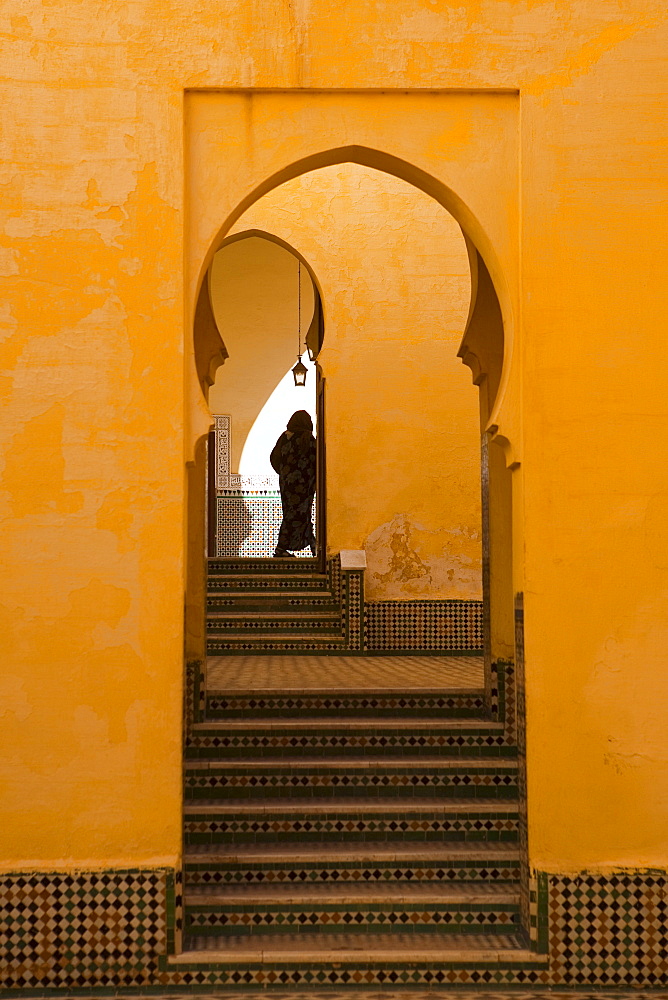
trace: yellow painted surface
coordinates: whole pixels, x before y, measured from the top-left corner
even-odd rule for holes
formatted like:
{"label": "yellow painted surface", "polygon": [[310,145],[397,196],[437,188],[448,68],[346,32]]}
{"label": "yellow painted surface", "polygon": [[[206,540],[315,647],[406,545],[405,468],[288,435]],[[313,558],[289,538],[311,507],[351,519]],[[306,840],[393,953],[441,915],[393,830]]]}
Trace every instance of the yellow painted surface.
{"label": "yellow painted surface", "polygon": [[[213,414],[231,414],[231,472],[238,473],[241,453],[250,429],[273,390],[297,360],[298,290],[298,259],[285,248],[267,239],[254,236],[227,244],[217,253],[211,266],[210,281],[211,300],[218,327],[230,356],[217,373],[215,382],[209,392],[209,406]],[[302,267],[301,282],[302,349],[314,307],[313,284],[307,270]]]}
{"label": "yellow painted surface", "polygon": [[[477,392],[456,355],[468,315],[470,296],[469,262],[460,228],[451,216],[430,197],[403,181],[355,164],[342,164],[307,173],[261,197],[238,221],[231,232],[258,229],[272,232],[297,249],[310,262],[320,282],[325,316],[325,342],[318,359],[326,383],[327,519],[329,552],[363,548],[367,551],[366,597],[371,600],[430,598],[481,598],[480,452]],[[229,279],[242,303],[249,297],[235,269]],[[243,244],[233,244],[216,255],[214,268],[223,263],[223,254]],[[227,376],[227,365],[220,371],[217,384]],[[269,329],[263,339],[270,344],[274,336]]]}
{"label": "yellow painted surface", "polygon": [[[507,345],[498,422],[513,472],[514,588],[525,592],[530,852],[533,865],[553,871],[668,865],[668,733],[665,726],[668,557],[666,552],[665,197],[666,18],[663,0],[519,0],[511,4],[487,0],[389,0],[347,6],[342,18],[327,0],[301,5],[263,0],[196,5],[180,0],[61,4],[5,0],[0,15],[3,56],[2,302],[0,488],[3,666],[0,859],[4,868],[156,863],[178,857],[183,588],[184,460],[208,425],[207,407],[194,391],[191,325],[198,283],[230,226],[258,196],[304,171],[350,160],[395,173],[442,202],[462,225],[487,262],[501,300]],[[285,89],[251,98],[224,92],[237,87]],[[411,93],[412,88],[444,88],[444,94]]]}

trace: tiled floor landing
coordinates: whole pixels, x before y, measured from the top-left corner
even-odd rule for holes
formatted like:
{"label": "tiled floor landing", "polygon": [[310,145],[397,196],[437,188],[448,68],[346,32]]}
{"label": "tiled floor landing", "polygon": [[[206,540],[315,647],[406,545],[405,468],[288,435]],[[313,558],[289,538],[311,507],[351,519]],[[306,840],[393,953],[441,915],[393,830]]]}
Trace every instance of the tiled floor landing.
{"label": "tiled floor landing", "polygon": [[207,667],[207,686],[209,690],[242,691],[254,690],[271,691],[333,691],[348,690],[362,692],[374,690],[440,690],[457,691],[482,689],[484,685],[482,656],[402,656],[252,655],[209,656]]}

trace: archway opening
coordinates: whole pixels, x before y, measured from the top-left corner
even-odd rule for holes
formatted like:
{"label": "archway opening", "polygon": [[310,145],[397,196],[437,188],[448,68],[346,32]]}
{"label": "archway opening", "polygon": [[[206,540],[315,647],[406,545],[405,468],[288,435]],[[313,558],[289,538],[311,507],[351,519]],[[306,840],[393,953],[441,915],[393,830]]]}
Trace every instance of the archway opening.
{"label": "archway opening", "polygon": [[[286,243],[258,230],[236,232],[215,255],[207,278],[212,310],[229,355],[226,365],[220,368],[208,394],[215,425],[210,444],[215,450],[214,474],[209,478],[209,517],[213,522],[209,537],[209,555],[227,558],[271,558],[276,548],[282,513],[278,474],[270,464],[270,453],[295,410],[308,412],[317,436],[317,368],[309,354],[322,343],[322,333],[314,330],[320,314],[319,296],[308,269]],[[292,371],[298,357],[306,369],[305,384],[296,386]],[[310,558],[311,550],[305,548],[294,554]]]}
{"label": "archway opening", "polygon": [[[427,195],[437,205],[451,210],[464,230],[470,261],[472,282],[468,333],[479,305],[478,273],[484,271],[489,279],[489,286],[495,305],[495,313],[490,321],[482,320],[483,338],[486,342],[487,358],[484,350],[480,350],[478,361],[482,368],[489,365],[489,356],[496,373],[486,381],[484,405],[481,394],[479,410],[484,449],[495,434],[495,440],[503,445],[507,453],[508,440],[495,432],[494,419],[508,379],[509,347],[506,341],[504,328],[510,309],[507,288],[500,300],[497,295],[495,284],[500,275],[499,266],[478,223],[453,192],[415,166],[377,150],[351,146],[344,149],[334,149],[291,165],[262,183],[252,197],[247,197],[229,217],[221,234],[231,239],[239,229],[260,224],[254,214],[267,198],[284,191],[286,178],[299,182],[319,174],[321,162],[347,167],[347,159],[359,166],[370,166],[386,178],[406,181],[408,186]],[[496,507],[493,492],[503,494],[504,517],[495,520],[503,525],[503,531],[508,530],[502,546],[505,553],[511,552],[510,477],[505,471],[505,461],[501,449],[492,448],[503,467],[506,484],[502,490],[492,491],[483,500],[482,509],[488,504],[487,514]],[[504,577],[504,595],[512,594],[512,559],[504,556],[503,560],[496,560],[496,567]],[[511,637],[506,625],[512,616],[504,613],[504,640],[501,645],[511,649]],[[488,531],[495,518],[488,515],[483,521],[483,532]],[[489,609],[489,572],[486,584],[483,573],[482,585],[486,590],[486,602]],[[486,649],[490,646],[488,639],[491,632],[488,613],[486,623]],[[305,214],[314,214],[314,204],[304,206]],[[431,574],[420,569],[418,574],[430,582]],[[293,241],[299,243],[297,229],[292,226]],[[324,295],[324,308],[328,309],[332,298]],[[372,367],[365,370],[374,380],[377,376]],[[485,261],[477,248],[481,245],[485,246]],[[338,540],[334,538],[329,551],[336,550]],[[492,264],[492,279],[484,261]],[[489,566],[490,554],[488,537],[486,558]],[[343,506],[343,516],[347,519],[350,511]],[[318,168],[308,173],[299,173],[310,167]],[[360,546],[359,534],[352,544]],[[492,479],[486,479],[483,489],[488,487]],[[396,554],[397,544],[392,544],[392,551]],[[331,429],[334,422],[330,420],[327,426]],[[233,226],[228,225],[233,219],[237,220]],[[474,380],[480,385],[480,380],[474,375]],[[336,505],[330,504],[330,514]],[[485,370],[481,378],[488,378]],[[464,360],[469,363],[468,355]]]}
{"label": "archway opening", "polygon": [[[367,654],[379,652],[378,647],[374,647],[372,635],[360,629],[359,622],[370,621],[366,612],[374,601],[365,599],[361,583],[362,574],[356,570],[357,565],[349,556],[358,554],[357,549],[364,548],[363,540],[369,535],[362,535],[362,545],[360,546],[360,515],[369,512],[365,497],[360,501],[360,488],[368,488],[375,476],[370,475],[363,479],[360,475],[360,445],[364,443],[358,424],[368,431],[378,414],[394,416],[392,431],[397,432],[396,410],[401,410],[402,419],[411,409],[397,406],[394,391],[398,383],[387,376],[392,375],[392,369],[399,369],[403,374],[405,384],[421,389],[419,401],[412,411],[419,419],[413,423],[413,444],[409,457],[413,462],[403,463],[404,468],[409,467],[408,474],[396,474],[401,464],[395,457],[387,459],[387,454],[379,455],[382,449],[376,449],[376,453],[370,456],[367,451],[368,469],[375,465],[374,473],[380,469],[382,473],[392,473],[375,478],[375,494],[403,504],[397,509],[406,514],[404,501],[411,501],[419,491],[423,495],[430,487],[425,488],[424,481],[414,474],[416,468],[422,473],[428,463],[425,462],[425,451],[438,460],[438,447],[429,441],[429,433],[424,429],[425,402],[430,402],[434,383],[437,393],[441,393],[441,406],[436,408],[440,418],[436,422],[439,428],[446,426],[446,408],[442,405],[442,383],[431,378],[437,369],[430,354],[415,351],[415,331],[418,327],[415,321],[405,329],[404,339],[387,337],[389,326],[386,322],[374,323],[378,317],[372,311],[363,315],[350,308],[350,297],[346,298],[346,289],[362,283],[357,274],[345,269],[346,256],[339,251],[331,272],[335,275],[331,285],[326,269],[317,268],[321,273],[324,303],[328,321],[328,341],[318,361],[332,389],[347,382],[348,392],[339,392],[339,405],[329,406],[334,401],[334,392],[328,393],[328,445],[334,440],[333,434],[338,434],[336,448],[338,449],[337,461],[332,463],[331,483],[348,486],[348,502],[346,504],[346,491],[340,488],[338,506],[332,496],[331,511],[334,530],[330,537],[331,565],[336,565],[338,547],[343,555],[344,531],[349,533],[345,539],[356,550],[346,552],[346,563],[339,562],[340,578],[336,580],[336,574],[332,574],[332,592],[346,601],[345,627],[338,651],[342,648]],[[204,262],[207,253],[203,234],[207,233],[210,240],[215,231],[214,206],[221,207],[218,218],[226,220],[221,226],[223,234],[229,233],[233,220],[242,221],[244,225],[251,225],[250,209],[256,209],[274,188],[284,193],[284,187],[278,186],[301,175],[308,168],[317,169],[325,165],[331,166],[349,160],[366,166],[379,167],[389,175],[394,174],[435,199],[442,207],[450,208],[465,236],[470,261],[471,301],[463,345],[467,347],[465,360],[477,359],[478,370],[474,367],[475,381],[480,387],[478,430],[500,439],[497,424],[501,423],[502,433],[508,435],[508,441],[514,441],[514,432],[518,429],[512,419],[507,420],[508,412],[513,413],[506,405],[499,418],[499,398],[513,401],[518,386],[515,381],[508,382],[508,355],[513,328],[508,288],[502,289],[501,301],[497,296],[495,287],[499,275],[499,260],[503,259],[504,269],[507,267],[510,285],[514,290],[513,277],[515,260],[512,249],[513,222],[504,227],[505,216],[511,217],[504,197],[494,198],[496,188],[503,195],[508,185],[503,186],[512,172],[512,163],[505,175],[501,166],[497,186],[497,178],[490,176],[491,185],[486,190],[486,199],[479,197],[474,184],[469,183],[468,177],[461,174],[463,169],[461,161],[452,167],[456,152],[451,148],[447,166],[429,159],[424,148],[416,149],[416,157],[423,166],[431,163],[434,177],[409,163],[377,151],[354,146],[318,152],[317,141],[311,141],[311,131],[304,129],[290,148],[297,156],[304,152],[303,159],[287,165],[281,162],[281,154],[269,155],[266,153],[270,143],[265,143],[261,148],[254,137],[262,135],[269,118],[259,121],[246,131],[250,138],[245,145],[253,147],[239,156],[248,171],[238,183],[226,174],[226,191],[216,188],[219,197],[212,197],[208,203],[208,217],[201,228],[199,243],[192,241],[200,249],[193,254],[193,261]],[[486,685],[488,721],[499,723],[486,729],[485,745],[479,744],[484,752],[489,747],[496,751],[496,747],[513,743],[513,723],[515,719],[514,694],[509,685],[503,690],[503,673],[495,675],[502,680],[495,687],[491,682]],[[390,574],[381,566],[381,572],[375,574],[381,586],[398,583],[402,586],[407,582],[412,587],[416,582],[428,585],[435,577],[429,571],[423,572],[423,566],[415,565],[419,561],[405,558],[406,550],[416,552],[414,546],[409,543],[403,549],[402,544],[409,532],[397,532],[390,545],[381,545],[380,548],[391,552]],[[345,661],[338,659],[318,671],[319,686],[327,690],[357,696],[356,704],[366,697],[365,681],[368,683],[371,675],[367,658],[361,663],[356,655],[349,658],[358,661],[357,667],[360,670],[356,678],[349,673],[345,678]],[[285,672],[272,670],[272,663],[264,656],[253,657],[253,697],[260,691],[263,696],[283,695],[285,687],[294,687],[290,682],[297,678],[287,676]],[[405,663],[408,659],[411,667],[404,674],[402,687],[388,683],[388,677],[379,678],[378,688],[395,692],[406,689],[415,694],[415,689],[422,686],[414,674],[417,661],[409,657],[391,657]],[[211,673],[218,672],[217,683],[211,688],[214,692],[223,692],[226,699],[230,691],[236,687],[228,669],[233,661],[221,655],[221,663],[211,665]],[[382,643],[383,654],[394,648],[390,645],[393,636],[403,633],[401,652],[419,652],[414,646],[409,650],[404,647],[407,632],[411,640],[414,637],[412,628],[404,629],[394,627],[395,623],[385,631]],[[359,405],[363,392],[371,384],[376,411],[370,415],[369,420],[360,420],[360,408],[350,408],[351,399]],[[478,217],[458,200],[451,187],[448,187],[448,179],[473,198],[469,200],[477,210]],[[390,365],[379,364],[378,350],[374,351],[380,344],[392,341],[393,355]],[[442,674],[435,681],[434,691],[453,694],[452,671],[447,678]],[[487,144],[483,148],[489,150],[489,156],[482,157],[482,163],[503,162],[499,147]],[[478,717],[484,727],[483,704],[478,696],[483,692],[475,691],[475,708],[467,718]],[[407,348],[413,347],[413,355],[428,359],[422,370],[410,367]],[[458,746],[462,731],[455,723],[448,738],[453,741],[449,746]],[[277,648],[263,638],[254,648],[264,654]],[[484,300],[485,275],[489,276],[490,294],[488,304],[494,308],[482,309]],[[478,353],[472,351],[471,334],[477,330],[482,335]],[[354,334],[361,331],[369,340],[370,351],[364,355],[361,349],[365,346]],[[447,633],[449,641],[456,631],[451,620],[439,636],[440,641]],[[439,718],[430,721],[448,728],[447,720],[448,711],[438,712]],[[490,507],[495,504],[492,470],[488,478]],[[345,142],[349,134],[355,134],[355,128],[337,130],[337,138]],[[310,213],[321,221],[320,205],[315,202],[307,207]],[[500,248],[498,258],[488,252],[490,239]],[[406,156],[406,145],[390,142],[391,148]],[[408,301],[415,290],[412,285],[403,288],[403,298]],[[475,162],[466,162],[466,170],[479,178]],[[210,113],[209,118],[213,123],[214,97],[205,110]],[[302,686],[305,691],[315,687],[313,676]],[[504,322],[511,316],[508,339],[504,336]],[[452,652],[452,645],[441,641],[437,651],[444,652],[446,647]],[[450,512],[441,504],[441,526]],[[377,132],[370,128],[364,133],[366,139],[373,139]],[[398,599],[395,603],[402,605],[402,611],[411,601]],[[294,122],[296,136],[303,123],[301,120]],[[209,127],[203,115],[196,125]],[[467,142],[464,152],[470,155],[473,143]],[[238,196],[230,198],[229,191],[236,186]],[[387,212],[377,212],[377,218],[385,221]],[[230,645],[217,647],[223,654],[230,650]],[[411,753],[415,745],[410,740],[405,744]],[[416,709],[415,718],[429,712]],[[335,321],[342,316],[340,329],[344,335],[339,336],[339,323]],[[399,432],[394,435],[395,442],[401,444]],[[486,227],[491,235],[488,239],[482,231]],[[504,676],[510,680],[512,678],[512,668]],[[261,677],[257,671],[270,666]],[[524,909],[521,914],[526,927],[527,922]],[[507,356],[498,367],[498,357]],[[488,446],[489,438],[483,437],[483,445]],[[313,111],[306,98],[306,110]],[[424,503],[424,496],[419,496],[417,502]],[[375,303],[383,302],[378,296],[374,297]],[[416,601],[422,607],[429,601]],[[394,406],[394,415],[388,401],[389,398]],[[489,527],[494,521],[490,516],[487,521]],[[348,461],[350,454],[355,456],[354,462]],[[368,473],[362,458],[363,473]],[[338,741],[339,734],[334,732],[333,739]],[[428,521],[421,521],[421,531]],[[352,534],[353,528],[359,532],[356,537]],[[453,133],[453,144],[459,136]],[[439,668],[446,657],[440,657]],[[523,878],[523,886],[526,888],[527,878]],[[383,269],[377,269],[377,273],[383,275]],[[397,571],[404,579],[397,579]],[[202,195],[208,197],[208,192],[202,191]],[[494,207],[503,204],[503,210]],[[351,334],[347,343],[345,334]],[[377,489],[379,479],[381,480],[381,488]],[[508,520],[512,532],[512,519]],[[330,728],[337,730],[338,723]],[[408,373],[415,378],[405,378]],[[475,444],[480,445],[480,435]],[[345,470],[347,470],[347,483],[345,482]],[[287,129],[292,128],[292,119]],[[351,360],[360,363],[351,365]],[[505,532],[507,524],[501,526]],[[312,662],[314,657],[305,658]],[[389,388],[389,396],[384,393]],[[502,565],[497,561],[497,569]],[[367,594],[367,599],[375,595]],[[280,684],[281,692],[276,691]],[[505,718],[501,713],[507,711]]]}
{"label": "archway opening", "polygon": [[[481,498],[479,405],[456,355],[472,313],[471,252],[456,220],[432,197],[408,181],[360,164],[340,164],[309,172],[278,186],[250,206],[233,227],[214,263],[250,233],[270,233],[274,239],[311,262],[318,274],[328,318],[328,339],[318,360],[328,381],[329,492],[330,556],[342,549],[364,549],[367,560],[367,600],[372,616],[383,602],[402,605],[391,612],[408,613],[408,601],[464,601],[469,628],[457,636],[459,648],[466,650],[482,645],[483,517],[487,498]],[[443,637],[453,623],[433,620],[432,629]],[[503,357],[503,324],[496,334],[495,356]],[[424,646],[441,650],[446,643],[433,634]],[[219,377],[221,381],[233,379],[229,360]]]}
{"label": "archway opening", "polygon": [[[508,374],[509,350],[505,338],[505,316],[510,308],[507,289],[501,301],[497,296],[495,284],[484,261],[493,263],[493,273],[498,278],[499,266],[485,239],[485,261],[471,238],[473,232],[477,244],[480,237],[480,226],[453,192],[418,168],[379,151],[355,146],[343,149],[333,150],[305,159],[286,168],[261,184],[252,198],[247,198],[229,218],[238,220],[230,228],[227,224],[221,235],[227,232],[227,240],[240,238],[240,230],[268,225],[259,209],[270,199],[284,193],[287,185],[293,182],[299,183],[327,172],[319,168],[321,162],[332,164],[331,168],[346,169],[351,166],[371,166],[371,171],[393,181],[405,182],[409,189],[428,196],[427,200],[433,199],[433,206],[451,210],[464,230],[469,255],[471,284],[469,321],[462,348],[474,324],[473,319],[479,311],[478,274],[484,270],[495,307],[494,317],[488,323],[484,317],[478,325],[482,332],[482,346],[476,364],[494,368],[495,374],[486,381],[484,397],[480,396],[479,416],[483,433],[483,453],[495,431],[493,420],[507,383]],[[501,489],[492,489],[489,475],[483,481],[482,516],[481,535],[487,533],[483,563],[488,573],[482,573],[481,585],[484,590],[487,615],[482,617],[488,665],[492,657],[490,641],[491,632],[490,613],[490,577],[503,578],[504,606],[508,594],[512,594],[512,549],[510,538],[512,519],[510,512],[510,475],[504,473],[505,486]],[[390,546],[395,569],[405,576],[407,564],[409,580],[412,561],[424,583],[430,583],[434,576],[417,560],[402,558],[401,549],[408,533],[403,520],[398,525]],[[490,556],[489,528],[494,521],[502,526],[502,558]],[[513,614],[504,607],[502,632],[504,637],[498,648],[512,649],[512,639],[508,626]],[[317,204],[313,202],[303,206],[305,216],[317,214]],[[293,237],[293,243],[299,244],[298,226],[283,230]],[[493,451],[499,464],[505,469],[505,456],[494,446]],[[365,545],[359,534],[351,543],[356,546]],[[341,541],[335,538],[330,543],[330,554]],[[490,511],[503,510],[502,518],[490,516]],[[343,504],[343,519],[349,520],[349,511]],[[496,440],[505,445],[508,441],[497,434]],[[462,579],[458,574],[450,572],[450,579]],[[292,223],[299,222],[300,216],[293,213]],[[309,167],[318,168],[308,173],[299,173]],[[377,380],[377,373],[371,368],[372,379]],[[488,669],[488,693],[491,688]],[[330,429],[335,422],[330,419],[328,425]],[[283,237],[271,235],[280,242]],[[495,493],[504,499],[495,500]],[[335,504],[329,504],[330,514]],[[490,562],[494,564],[490,575]],[[474,372],[474,381],[479,381]]]}

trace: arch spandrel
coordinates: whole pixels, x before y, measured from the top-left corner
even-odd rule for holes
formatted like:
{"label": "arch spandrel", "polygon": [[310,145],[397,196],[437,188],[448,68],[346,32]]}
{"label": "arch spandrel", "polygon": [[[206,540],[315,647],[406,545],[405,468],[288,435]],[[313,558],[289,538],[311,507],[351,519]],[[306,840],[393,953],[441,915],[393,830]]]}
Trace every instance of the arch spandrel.
{"label": "arch spandrel", "polygon": [[[433,197],[452,215],[485,261],[498,296],[504,324],[504,366],[493,419],[498,435],[513,443],[512,465],[519,459],[519,410],[515,402],[519,397],[518,372],[513,360],[514,331],[518,299],[518,95],[508,92],[307,92],[193,91],[186,94],[186,177],[188,212],[186,267],[186,330],[192,330],[192,313],[197,291],[213,256],[244,211],[270,190],[301,174],[338,163],[352,162],[397,176]],[[192,359],[187,377],[190,422],[185,447],[210,424],[210,416],[195,376]]]}

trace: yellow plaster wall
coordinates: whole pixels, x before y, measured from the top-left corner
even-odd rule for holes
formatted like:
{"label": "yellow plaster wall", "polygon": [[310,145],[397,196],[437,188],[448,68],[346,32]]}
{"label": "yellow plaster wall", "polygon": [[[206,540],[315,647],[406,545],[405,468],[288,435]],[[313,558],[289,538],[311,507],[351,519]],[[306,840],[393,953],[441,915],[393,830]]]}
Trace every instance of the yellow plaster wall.
{"label": "yellow plaster wall", "polygon": [[166,233],[178,244],[178,213],[166,198],[155,164],[114,174],[110,164],[85,163],[79,147],[77,170],[67,168],[65,146],[55,152],[63,181],[61,193],[48,187],[49,164],[42,158],[43,186],[16,165],[11,183],[21,194],[1,234],[7,266],[4,339],[0,348],[5,384],[2,426],[3,462],[0,478],[0,564],[3,568],[0,610],[2,640],[0,774],[3,822],[0,826],[0,864],[8,868],[172,863],[178,854],[180,799],[179,773],[181,696],[182,588],[182,363],[178,344],[164,350],[179,322],[178,262],[161,244]]}
{"label": "yellow plaster wall", "polygon": [[[504,431],[522,461],[514,473],[515,587],[525,591],[530,852],[532,863],[553,871],[668,864],[668,733],[665,726],[668,565],[666,454],[665,107],[667,28],[664,0],[518,0],[511,4],[488,0],[386,0],[345,6],[345,17],[327,0],[302,5],[264,0],[195,5],[184,0],[64,4],[43,0],[5,0],[0,15],[3,57],[2,301],[0,487],[3,665],[0,857],[5,868],[155,863],[178,855],[184,452],[183,362],[197,282],[218,234],[243,200],[298,157],[353,142],[381,148],[430,174],[437,197],[450,185],[467,207],[495,281],[502,275],[504,319],[513,323],[514,372]],[[254,117],[255,102],[214,137],[206,185],[227,190],[226,210],[207,223],[196,212],[205,191],[183,183],[195,175],[202,121],[184,129],[184,89],[239,87],[276,88],[359,88],[396,92],[395,104],[360,94],[356,121],[341,113],[342,101],[323,98],[308,124],[309,143],[294,136],[303,124],[283,99],[285,114]],[[502,133],[465,159],[478,127],[462,113],[430,148],[437,122],[412,113],[411,88],[469,89],[473,108],[487,88],[518,90],[519,115],[508,120],[515,143],[501,156]]]}
{"label": "yellow plaster wall", "polygon": [[325,343],[318,360],[326,383],[328,551],[365,548],[367,555],[366,595],[369,600],[436,598],[481,598],[480,454],[477,392],[457,357],[471,298],[468,258],[461,230],[452,217],[433,199],[402,180],[350,162],[307,173],[271,191],[244,213],[231,232],[256,228],[271,231],[297,249],[311,263],[321,285],[325,318]]}
{"label": "yellow plaster wall", "polygon": [[[231,472],[238,473],[242,449],[250,429],[268,398],[297,358],[298,300],[298,259],[285,248],[269,240],[255,236],[229,243],[218,251],[211,265],[210,280],[211,301],[218,326],[229,354],[225,364],[218,369],[215,382],[209,390],[209,406],[213,414],[231,414]],[[301,307],[302,347],[314,310],[313,284],[307,270],[301,267]]]}

